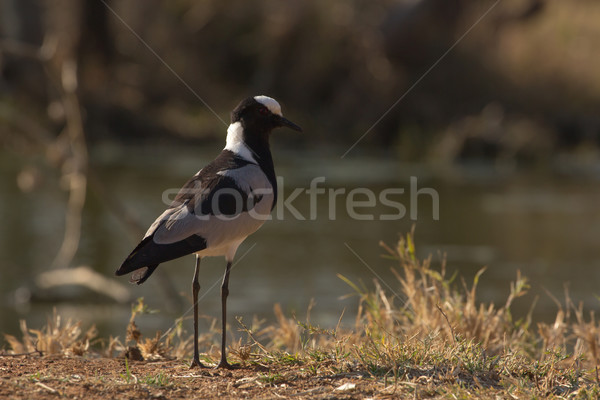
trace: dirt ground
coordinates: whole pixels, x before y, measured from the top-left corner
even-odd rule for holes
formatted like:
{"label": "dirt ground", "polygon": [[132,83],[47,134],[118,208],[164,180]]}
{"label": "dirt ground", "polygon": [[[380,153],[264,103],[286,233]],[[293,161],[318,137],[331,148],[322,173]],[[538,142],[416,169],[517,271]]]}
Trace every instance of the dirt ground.
{"label": "dirt ground", "polygon": [[235,370],[191,369],[181,361],[142,362],[128,361],[129,373],[124,359],[92,358],[56,356],[26,356],[14,357],[0,356],[0,399],[54,399],[58,398],[81,399],[137,399],[141,398],[154,399],[218,398],[227,399],[252,398],[268,399],[291,398],[342,399],[369,398],[378,392],[382,394],[387,391],[383,383],[357,374],[322,375],[317,371],[307,371],[298,366],[279,367],[275,370],[259,365],[245,366]]}

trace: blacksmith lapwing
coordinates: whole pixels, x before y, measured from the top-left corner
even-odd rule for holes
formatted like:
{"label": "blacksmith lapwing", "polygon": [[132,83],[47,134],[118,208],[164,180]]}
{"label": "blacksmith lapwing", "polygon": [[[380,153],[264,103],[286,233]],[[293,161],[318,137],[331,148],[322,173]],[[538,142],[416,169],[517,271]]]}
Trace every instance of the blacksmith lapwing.
{"label": "blacksmith lapwing", "polygon": [[277,187],[275,171],[269,145],[269,137],[272,130],[278,127],[287,127],[301,132],[301,128],[283,117],[279,103],[268,96],[255,96],[244,100],[231,112],[231,122],[227,131],[226,146],[216,159],[203,168],[184,185],[168,208],[151,226],[142,240],[126,259],[115,274],[122,275],[133,272],[130,282],[140,284],[146,281],[160,263],[194,253],[196,257],[192,286],[194,310],[194,356],[191,367],[204,365],[199,361],[198,342],[198,293],[200,288],[198,276],[201,257],[210,256],[224,256],[227,262],[221,288],[222,314],[222,334],[221,359],[218,367],[231,368],[226,357],[226,302],[228,294],[228,282],[233,259],[239,245],[262,225],[276,204],[277,196]]}

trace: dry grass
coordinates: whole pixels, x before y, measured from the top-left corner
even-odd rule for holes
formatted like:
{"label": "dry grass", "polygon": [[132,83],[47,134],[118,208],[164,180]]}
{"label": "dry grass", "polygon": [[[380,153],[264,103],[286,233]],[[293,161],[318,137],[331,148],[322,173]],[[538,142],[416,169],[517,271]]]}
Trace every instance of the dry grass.
{"label": "dry grass", "polygon": [[[600,327],[593,312],[587,316],[581,306],[574,306],[567,295],[564,305],[560,304],[554,324],[532,325],[530,319],[514,321],[510,310],[512,302],[528,289],[527,279],[519,275],[511,286],[511,292],[503,306],[477,302],[477,285],[483,269],[470,285],[447,277],[444,265],[438,270],[431,268],[430,259],[422,261],[416,257],[412,234],[408,234],[393,248],[383,245],[390,256],[398,260],[398,293],[388,293],[378,283],[373,290],[368,290],[342,277],[361,298],[354,327],[325,329],[285,316],[277,304],[274,309],[277,323],[267,326],[255,319],[249,328],[241,319],[242,338],[230,346],[230,359],[248,367],[264,367],[267,371],[286,370],[288,374],[266,373],[258,379],[265,385],[280,385],[302,376],[342,376],[370,379],[380,385],[379,394],[408,393],[424,393],[431,397],[508,396],[559,396],[571,398],[596,398],[600,393],[597,372],[599,353]],[[5,334],[11,353],[82,354],[93,351],[112,356],[131,356],[134,348],[146,360],[181,359],[191,354],[192,339],[182,328],[181,320],[173,330],[161,336],[160,331],[145,338],[135,325],[135,318],[149,311],[140,299],[133,307],[125,344],[112,337],[108,342],[98,341],[100,350],[89,348],[96,333],[93,327],[84,334],[77,323],[62,324],[59,315],[54,314],[44,329],[32,330],[22,323],[23,337],[21,341]],[[209,363],[218,358],[215,344],[219,336],[216,327],[201,338],[201,346],[210,350],[203,356]]]}
{"label": "dry grass", "polygon": [[23,336],[21,341],[11,335],[5,334],[4,336],[11,349],[11,354],[21,354],[36,353],[45,354],[84,355],[90,348],[90,343],[98,334],[94,325],[84,333],[80,326],[80,322],[73,323],[70,319],[64,324],[61,317],[57,313],[55,308],[52,316],[48,318],[46,326],[39,330],[28,328],[25,320],[20,320],[20,325]]}

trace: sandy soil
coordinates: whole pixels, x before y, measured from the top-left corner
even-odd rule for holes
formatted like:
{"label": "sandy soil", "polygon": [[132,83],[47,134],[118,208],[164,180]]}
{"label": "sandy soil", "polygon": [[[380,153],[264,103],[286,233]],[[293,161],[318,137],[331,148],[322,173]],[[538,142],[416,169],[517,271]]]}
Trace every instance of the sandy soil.
{"label": "sandy soil", "polygon": [[54,356],[24,356],[14,357],[0,356],[0,399],[54,399],[58,398],[105,399],[137,399],[142,398],[163,399],[210,398],[274,398],[288,398],[347,399],[371,397],[375,393],[385,391],[383,383],[355,374],[323,375],[316,371],[308,371],[299,366],[279,367],[275,370],[261,365],[245,366],[235,370],[191,369],[181,361],[141,362],[129,361],[129,375],[124,359],[90,358]]}

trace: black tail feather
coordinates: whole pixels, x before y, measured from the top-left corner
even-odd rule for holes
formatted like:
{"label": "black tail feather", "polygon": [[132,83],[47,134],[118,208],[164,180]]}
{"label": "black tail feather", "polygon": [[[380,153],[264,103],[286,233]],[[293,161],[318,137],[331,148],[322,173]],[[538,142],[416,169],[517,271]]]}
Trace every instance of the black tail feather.
{"label": "black tail feather", "polygon": [[136,270],[144,267],[152,263],[146,263],[148,256],[144,257],[140,252],[142,250],[150,243],[154,243],[152,242],[153,234],[143,239],[129,255],[115,273],[115,275],[120,276],[132,272]]}
{"label": "black tail feather", "polygon": [[178,242],[167,244],[158,244],[153,239],[154,235],[150,235],[142,240],[131,253],[115,273],[118,276],[127,274],[136,271],[132,276],[131,281],[138,284],[145,282],[158,266],[161,263],[175,259],[202,250],[206,248],[206,240],[198,235],[193,235],[185,239]]}

